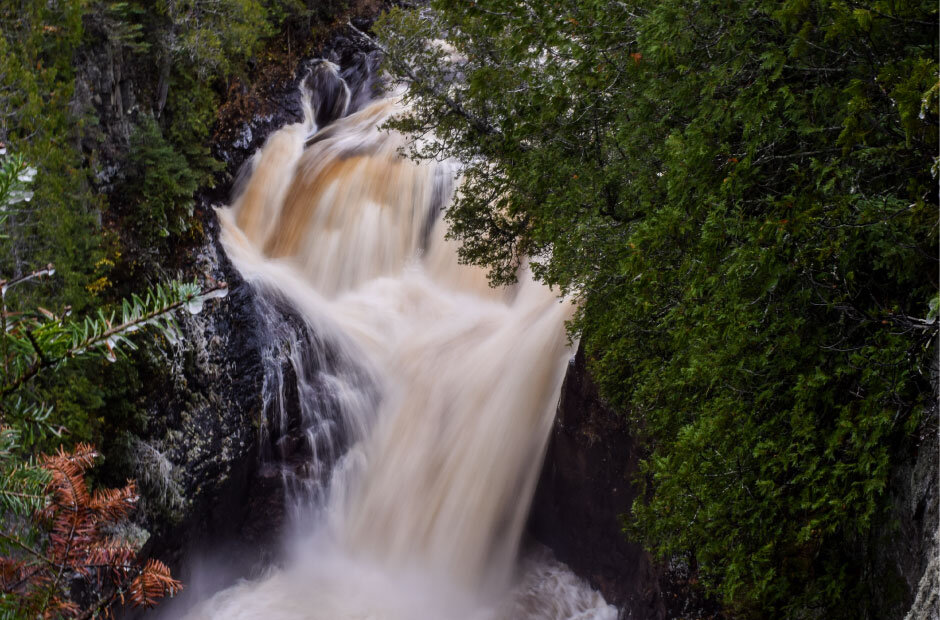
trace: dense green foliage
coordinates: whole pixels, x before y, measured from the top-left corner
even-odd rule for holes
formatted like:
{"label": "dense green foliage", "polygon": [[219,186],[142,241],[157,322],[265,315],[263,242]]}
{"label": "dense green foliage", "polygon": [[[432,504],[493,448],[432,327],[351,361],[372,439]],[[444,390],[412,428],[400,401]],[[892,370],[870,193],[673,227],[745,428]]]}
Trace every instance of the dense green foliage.
{"label": "dense green foliage", "polygon": [[194,201],[193,197],[200,184],[200,176],[190,168],[187,159],[173,148],[163,136],[159,126],[153,118],[146,118],[141,121],[131,139],[129,156],[124,169],[125,180],[121,190],[130,203],[130,216],[127,224],[134,227],[133,234],[151,251],[156,251],[158,247],[154,242],[161,237],[178,236],[188,229]]}
{"label": "dense green foliage", "polygon": [[[885,516],[886,485],[896,463],[905,456],[931,395],[928,376],[938,321],[927,312],[937,293],[937,8],[934,2],[911,0],[869,2],[674,0],[530,2],[511,0],[432,0],[430,11],[393,11],[378,28],[392,71],[410,84],[411,111],[394,123],[398,129],[422,135],[415,157],[455,157],[465,165],[464,186],[446,215],[465,261],[490,267],[494,282],[510,281],[526,256],[540,279],[580,298],[582,307],[571,329],[581,335],[602,393],[650,439],[641,481],[647,492],[634,506],[631,529],[659,556],[690,558],[706,584],[734,610],[748,617],[860,617],[885,582],[858,553]],[[427,43],[443,34],[450,47]]]}
{"label": "dense green foliage", "polygon": [[[78,308],[95,302],[96,297],[134,272],[140,262],[147,268],[157,250],[167,254],[170,245],[153,246],[154,239],[188,232],[194,225],[191,215],[195,188],[211,186],[221,165],[209,152],[209,137],[221,99],[231,77],[247,73],[268,39],[289,20],[298,21],[319,13],[304,1],[230,0],[172,0],[115,2],[103,0],[25,0],[0,6],[0,142],[22,154],[38,168],[44,180],[32,205],[15,213],[8,224],[16,231],[3,246],[2,266],[7,274],[28,272],[34,264],[54,262],[62,275],[60,290],[45,291]],[[155,189],[168,181],[170,188],[152,195]]]}
{"label": "dense green foliage", "polygon": [[[196,189],[212,187],[222,166],[209,151],[210,134],[231,77],[247,75],[261,51],[278,29],[320,17],[325,5],[302,0],[184,0],[132,1],[88,0],[25,0],[0,4],[0,152],[18,152],[38,170],[32,197],[7,206],[0,244],[0,273],[14,279],[52,262],[58,277],[32,281],[7,302],[13,310],[29,311],[39,304],[59,310],[69,305],[76,314],[114,302],[148,282],[166,279],[166,270],[175,275],[188,247],[200,239],[201,227],[193,213]],[[111,365],[99,359],[84,359],[39,379],[34,387],[54,408],[55,424],[68,429],[67,442],[88,441],[105,448],[107,436],[141,427],[136,395],[144,388],[138,364],[123,360]],[[344,2],[338,0],[327,5],[336,12]]]}
{"label": "dense green foliage", "polygon": [[40,170],[44,182],[35,186],[35,197],[31,203],[20,202],[9,212],[7,240],[0,242],[0,270],[9,276],[21,275],[41,264],[56,263],[60,276],[52,293],[79,309],[91,301],[84,287],[102,255],[103,238],[90,233],[95,229],[101,203],[91,190],[77,145],[88,117],[71,113],[69,107],[74,91],[73,55],[82,38],[81,2],[12,2],[0,4],[0,142],[23,156]]}
{"label": "dense green foliage", "polygon": [[[18,153],[37,168],[39,182],[31,188],[31,199],[5,206],[5,220],[0,237],[0,275],[18,279],[47,264],[56,264],[57,277],[31,280],[5,301],[11,311],[31,312],[40,304],[59,314],[68,306],[77,314],[117,301],[119,296],[140,289],[140,281],[165,279],[154,267],[169,256],[169,234],[183,234],[193,226],[192,209],[197,185],[206,185],[219,166],[210,156],[207,144],[218,98],[211,87],[258,49],[262,37],[271,32],[263,6],[253,0],[226,3],[184,2],[25,1],[0,5],[0,149]],[[66,431],[63,436],[23,436],[23,450],[49,450],[59,441],[72,445],[83,440],[107,447],[106,437],[141,426],[135,396],[143,388],[136,366],[123,358],[113,365],[99,359],[78,359],[54,373],[44,373],[30,384],[33,396],[50,406],[49,425]]]}
{"label": "dense green foliage", "polygon": [[[211,156],[208,143],[224,82],[231,74],[245,71],[247,62],[260,50],[265,37],[273,33],[264,4],[258,0],[240,0],[222,3],[202,0],[179,2],[162,0],[157,2],[96,3],[84,13],[87,49],[108,51],[107,57],[95,56],[93,62],[111,62],[116,73],[127,73],[136,87],[129,101],[121,100],[115,113],[121,114],[120,106],[134,106],[125,157],[116,173],[110,199],[110,215],[125,247],[125,271],[135,272],[140,262],[146,267],[172,254],[170,241],[179,241],[193,226],[194,195],[198,187],[211,187],[222,165]],[[121,132],[125,121],[120,118],[113,122]]]}
{"label": "dense green foliage", "polygon": [[[119,311],[99,311],[83,319],[72,318],[70,309],[55,313],[43,308],[14,311],[11,303],[17,292],[32,282],[55,276],[52,264],[13,278],[0,278],[0,525],[0,616],[7,618],[77,615],[80,609],[71,599],[70,584],[73,575],[101,578],[100,570],[128,582],[149,574],[172,593],[179,584],[172,580],[166,567],[158,563],[130,572],[139,544],[115,539],[109,529],[127,515],[136,497],[133,483],[121,490],[88,493],[83,476],[97,456],[93,449],[81,443],[75,453],[58,452],[55,456],[38,459],[39,451],[64,442],[64,436],[81,434],[56,408],[56,401],[45,398],[58,395],[44,379],[58,374],[81,358],[101,357],[115,363],[121,350],[137,348],[129,338],[134,332],[157,330],[172,338],[179,332],[172,314],[182,309],[200,310],[205,299],[218,296],[217,290],[203,292],[197,285],[173,283],[152,288],[144,297],[134,296],[122,302]],[[21,156],[1,154],[0,159],[0,227],[8,223],[10,210],[33,196],[30,188],[37,171],[27,166]],[[118,597],[116,593],[101,600],[100,606]]]}

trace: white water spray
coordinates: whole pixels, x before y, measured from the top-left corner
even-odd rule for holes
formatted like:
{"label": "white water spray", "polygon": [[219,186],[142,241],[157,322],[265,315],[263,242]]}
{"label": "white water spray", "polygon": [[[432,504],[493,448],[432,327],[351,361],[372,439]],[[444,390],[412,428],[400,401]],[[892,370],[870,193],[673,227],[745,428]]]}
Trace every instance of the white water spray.
{"label": "white water spray", "polygon": [[[512,288],[491,289],[482,270],[459,264],[439,216],[453,192],[455,169],[447,163],[418,165],[398,155],[405,138],[378,128],[399,106],[395,99],[380,100],[315,132],[318,101],[345,112],[349,89],[334,85],[308,107],[307,120],[274,133],[254,160],[250,178],[232,208],[219,211],[227,253],[248,281],[271,297],[285,300],[306,321],[309,332],[330,343],[330,357],[312,364],[331,387],[331,411],[324,413],[321,398],[304,390],[304,359],[294,359],[310,463],[302,476],[290,475],[296,526],[287,564],[258,580],[242,583],[215,595],[190,613],[192,619],[455,620],[614,618],[617,612],[562,565],[546,556],[517,557],[527,513],[543,457],[570,349],[563,327],[573,308],[524,272]],[[340,79],[326,62],[314,68],[320,84]]]}

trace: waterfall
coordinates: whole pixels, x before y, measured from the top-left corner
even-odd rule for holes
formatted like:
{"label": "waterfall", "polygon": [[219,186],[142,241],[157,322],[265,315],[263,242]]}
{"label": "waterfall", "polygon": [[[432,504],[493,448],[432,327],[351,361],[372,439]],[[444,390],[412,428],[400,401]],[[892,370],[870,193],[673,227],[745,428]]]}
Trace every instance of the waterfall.
{"label": "waterfall", "polygon": [[[334,64],[321,61],[306,82],[304,121],[276,131],[257,154],[232,207],[219,210],[224,248],[238,269],[269,304],[290,307],[299,324],[269,326],[268,337],[286,341],[300,405],[297,423],[282,412],[273,429],[293,519],[287,560],[263,577],[227,588],[191,610],[189,618],[456,620],[615,618],[616,610],[543,550],[519,555],[525,521],[544,454],[565,369],[572,352],[564,327],[574,308],[522,269],[516,286],[491,289],[483,269],[459,264],[441,216],[455,190],[459,170],[450,162],[416,163],[400,155],[407,138],[379,127],[402,106],[398,97],[356,103]],[[270,361],[264,397],[284,413],[284,365]]]}

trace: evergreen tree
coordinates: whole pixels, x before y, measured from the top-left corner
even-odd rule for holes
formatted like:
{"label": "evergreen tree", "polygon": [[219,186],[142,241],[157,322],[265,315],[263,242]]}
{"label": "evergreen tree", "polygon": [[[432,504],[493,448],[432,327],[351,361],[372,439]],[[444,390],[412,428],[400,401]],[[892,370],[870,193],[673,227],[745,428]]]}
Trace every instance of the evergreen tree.
{"label": "evergreen tree", "polygon": [[[174,283],[155,287],[143,297],[135,296],[121,304],[120,312],[99,312],[82,320],[72,319],[68,308],[56,313],[41,307],[33,311],[14,311],[7,303],[18,287],[55,274],[52,265],[14,278],[0,280],[0,526],[0,616],[22,618],[92,615],[108,608],[127,593],[134,604],[151,606],[162,596],[178,592],[182,585],[171,577],[166,566],[154,559],[141,564],[136,556],[142,541],[114,535],[115,527],[125,521],[137,498],[133,481],[120,489],[89,490],[84,477],[98,455],[90,445],[80,443],[71,450],[59,449],[54,455],[37,458],[30,447],[51,436],[59,437],[68,431],[34,385],[39,376],[58,372],[75,359],[98,355],[114,362],[122,349],[134,347],[129,335],[143,329],[155,329],[173,337],[177,330],[172,313],[184,308],[198,312],[205,300],[225,293],[224,284],[202,292],[198,286]],[[21,157],[0,155],[0,225],[4,224],[11,207],[32,197],[30,185],[36,172]],[[72,582],[79,578],[95,584],[99,597],[86,609],[72,598]]]}
{"label": "evergreen tree", "polygon": [[679,557],[697,565],[704,584],[745,617],[857,617],[879,613],[869,606],[891,581],[861,555],[886,519],[886,488],[893,469],[912,449],[933,401],[928,371],[935,356],[937,288],[937,6],[927,1],[699,0],[529,2],[522,0],[433,0],[427,8],[392,11],[377,28],[389,69],[409,86],[409,109],[392,126],[421,137],[411,152],[417,158],[456,157],[464,166],[464,183],[446,216],[464,261],[489,267],[494,282],[510,282],[526,256],[540,279],[581,300],[572,330],[580,335],[603,393],[649,441],[639,482],[647,489],[633,509],[631,532],[662,557]]}

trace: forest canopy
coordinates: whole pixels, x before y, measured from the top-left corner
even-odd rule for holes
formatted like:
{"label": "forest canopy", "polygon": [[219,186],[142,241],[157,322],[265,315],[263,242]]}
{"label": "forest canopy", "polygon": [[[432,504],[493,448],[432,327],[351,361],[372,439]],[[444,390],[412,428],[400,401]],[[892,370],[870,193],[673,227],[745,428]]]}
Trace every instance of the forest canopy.
{"label": "forest canopy", "polygon": [[527,256],[538,278],[581,300],[571,331],[580,336],[603,394],[649,441],[639,482],[647,489],[626,520],[628,531],[663,558],[684,558],[731,609],[752,617],[862,617],[894,577],[876,569],[864,549],[887,524],[887,486],[896,466],[916,447],[919,433],[936,426],[931,373],[936,373],[938,106],[937,4],[924,1],[599,1],[433,0],[427,8],[391,11],[377,27],[391,73],[408,84],[409,111],[392,124],[419,137],[410,155],[419,158],[455,158],[464,165],[464,185],[446,215],[464,261],[489,267],[493,282],[510,282]]}

